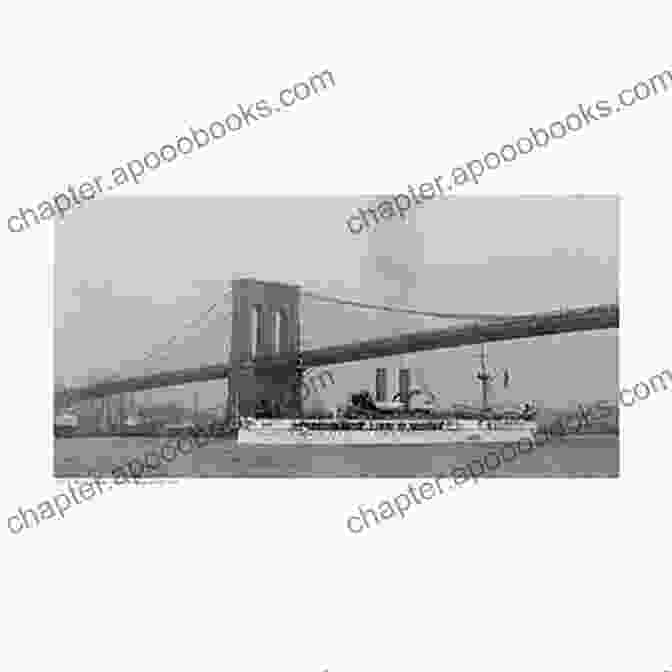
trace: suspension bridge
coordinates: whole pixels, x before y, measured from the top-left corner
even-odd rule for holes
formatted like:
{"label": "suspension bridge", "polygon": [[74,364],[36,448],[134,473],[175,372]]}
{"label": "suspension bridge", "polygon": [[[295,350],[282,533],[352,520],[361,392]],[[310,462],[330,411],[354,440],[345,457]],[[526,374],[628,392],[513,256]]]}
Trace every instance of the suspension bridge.
{"label": "suspension bridge", "polygon": [[[253,414],[260,396],[269,401],[281,400],[297,413],[301,411],[300,385],[296,384],[297,367],[318,367],[432,350],[577,332],[619,328],[619,309],[616,303],[521,314],[455,313],[405,306],[371,303],[323,294],[299,286],[250,278],[240,278],[233,281],[221,298],[182,326],[166,341],[151,348],[133,364],[125,363],[124,369],[93,383],[56,391],[55,408],[102,400],[116,395],[201,382],[227,379],[227,403],[230,412],[235,399],[240,414]],[[340,318],[333,313],[325,316],[324,307],[366,314],[360,334],[372,331],[370,316],[398,316],[443,322],[441,327],[408,330],[390,329],[388,333],[346,343],[313,344],[307,324],[336,324]],[[191,355],[200,350],[193,337],[207,329],[210,333],[210,341],[221,354],[215,353],[215,361],[202,359],[195,367],[170,366],[171,353],[191,343]]]}

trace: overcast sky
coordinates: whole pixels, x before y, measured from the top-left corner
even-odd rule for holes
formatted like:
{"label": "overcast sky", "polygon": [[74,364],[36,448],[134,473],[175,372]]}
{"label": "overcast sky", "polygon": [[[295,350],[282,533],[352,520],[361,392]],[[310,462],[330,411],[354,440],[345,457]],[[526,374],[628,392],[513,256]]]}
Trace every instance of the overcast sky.
{"label": "overcast sky", "polygon": [[[226,361],[230,324],[224,317],[229,306],[222,299],[232,277],[247,276],[299,284],[309,289],[362,301],[404,304],[427,310],[453,312],[521,313],[618,301],[618,200],[613,197],[526,197],[452,198],[428,202],[405,222],[397,218],[385,221],[374,231],[355,236],[346,230],[345,220],[355,208],[372,203],[371,197],[125,197],[90,202],[57,225],[55,276],[55,375],[69,384],[83,384],[88,376],[116,372],[126,375]],[[599,398],[615,399],[617,391],[617,331],[611,330],[499,343],[488,346],[493,367],[512,369],[512,387],[498,395],[500,402],[534,398],[555,406]],[[352,341],[406,330],[447,326],[451,322],[393,316],[304,302],[302,316],[307,347]],[[408,356],[412,369],[419,369],[443,402],[478,399],[479,390],[474,378],[476,348],[461,348]],[[335,386],[323,395],[329,405],[345,400],[348,392],[365,386],[373,390],[374,370],[381,360],[334,367]],[[215,382],[151,393],[152,400],[179,399],[191,401],[194,390],[199,390],[201,407],[220,403],[225,383]],[[176,337],[175,345],[141,366],[144,354]],[[182,326],[218,302],[201,328]],[[397,368],[400,359],[391,357],[386,364]]]}

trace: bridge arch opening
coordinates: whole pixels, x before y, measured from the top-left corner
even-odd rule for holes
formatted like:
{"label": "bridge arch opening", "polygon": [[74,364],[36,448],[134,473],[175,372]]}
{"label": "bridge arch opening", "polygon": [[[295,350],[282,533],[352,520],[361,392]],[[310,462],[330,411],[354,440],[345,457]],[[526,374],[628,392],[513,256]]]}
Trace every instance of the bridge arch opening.
{"label": "bridge arch opening", "polygon": [[250,317],[251,324],[250,327],[251,338],[250,347],[250,357],[254,359],[263,348],[262,313],[262,306],[259,304],[253,304]]}
{"label": "bridge arch opening", "polygon": [[287,309],[283,307],[274,312],[274,330],[273,349],[275,354],[279,354],[290,350],[289,326],[289,321]]}

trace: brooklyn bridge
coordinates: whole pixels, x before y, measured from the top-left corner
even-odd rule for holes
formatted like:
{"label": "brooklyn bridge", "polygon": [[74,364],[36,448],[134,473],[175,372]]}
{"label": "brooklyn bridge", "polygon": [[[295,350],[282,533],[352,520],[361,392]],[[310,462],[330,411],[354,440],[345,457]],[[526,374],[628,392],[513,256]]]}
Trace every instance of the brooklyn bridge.
{"label": "brooklyn bridge", "polygon": [[[226,379],[228,387],[227,404],[230,413],[235,402],[237,412],[251,416],[261,396],[269,401],[289,399],[294,411],[301,412],[301,396],[296,381],[296,369],[320,367],[377,358],[501,341],[536,338],[568,333],[619,328],[619,309],[617,303],[566,308],[526,314],[456,313],[419,307],[367,303],[318,293],[293,285],[250,278],[234,279],[227,290],[223,289],[221,298],[190,326],[199,329],[204,317],[219,313],[222,361],[187,368],[167,369],[132,375],[115,375],[91,384],[56,391],[55,403],[56,409],[85,403],[102,404],[106,398],[122,394],[201,382]],[[385,313],[436,319],[450,324],[439,328],[425,329],[332,345],[310,347],[305,338],[305,325],[302,312],[307,303]],[[153,358],[152,354],[138,360],[141,364]]]}

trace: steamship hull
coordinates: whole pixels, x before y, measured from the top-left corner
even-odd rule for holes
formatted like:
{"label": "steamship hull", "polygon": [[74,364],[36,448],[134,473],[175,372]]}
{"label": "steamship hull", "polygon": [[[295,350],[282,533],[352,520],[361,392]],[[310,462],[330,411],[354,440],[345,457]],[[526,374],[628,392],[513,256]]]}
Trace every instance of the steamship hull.
{"label": "steamship hull", "polygon": [[[321,423],[316,421],[270,420],[245,419],[242,423],[238,435],[238,445],[308,446],[313,445],[405,445],[412,446],[446,444],[498,444],[523,442],[527,445],[533,445],[537,426],[534,422],[443,421],[427,422],[402,421],[386,422]],[[324,423],[338,425],[333,428],[323,427]]]}

